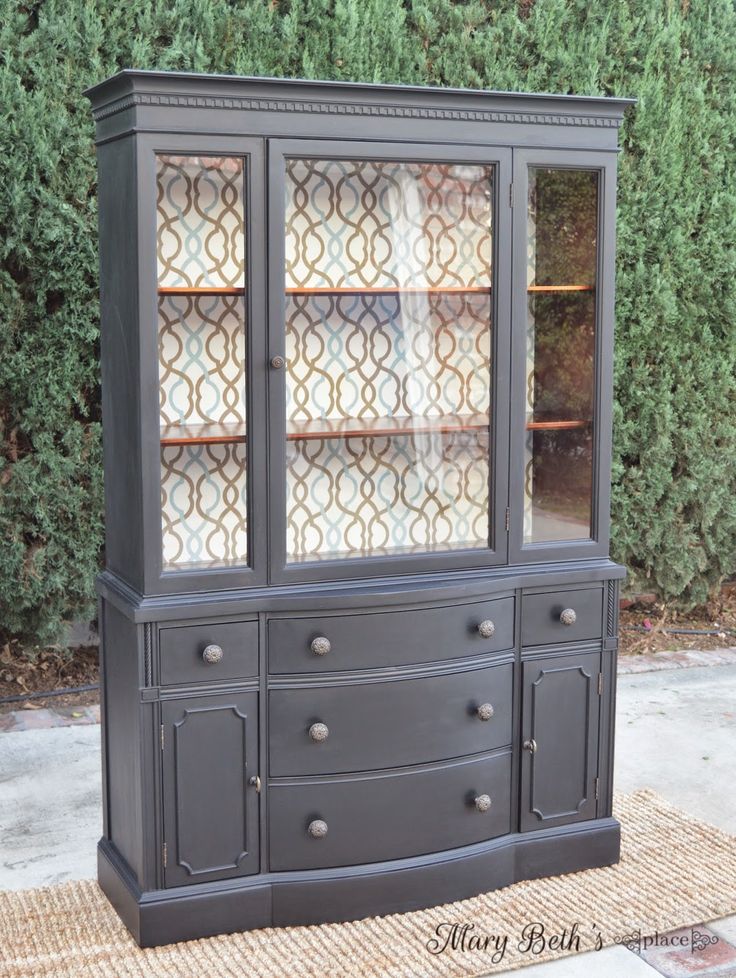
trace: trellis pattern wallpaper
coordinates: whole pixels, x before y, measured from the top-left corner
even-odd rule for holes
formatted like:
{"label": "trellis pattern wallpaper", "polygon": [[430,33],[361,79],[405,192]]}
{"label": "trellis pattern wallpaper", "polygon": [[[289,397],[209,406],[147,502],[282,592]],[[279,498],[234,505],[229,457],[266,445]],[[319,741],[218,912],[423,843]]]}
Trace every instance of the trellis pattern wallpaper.
{"label": "trellis pattern wallpaper", "polygon": [[157,247],[159,287],[219,288],[228,287],[245,287],[244,162],[241,158],[158,155],[157,160]]}
{"label": "trellis pattern wallpaper", "polygon": [[286,235],[286,286],[315,288],[444,287],[491,286],[493,169],[489,166],[395,162],[299,160],[287,160]]}
{"label": "trellis pattern wallpaper", "polygon": [[[160,294],[158,330],[161,426],[237,425],[243,442],[230,444],[161,445],[161,495],[164,568],[247,564],[247,457],[245,441],[245,304],[242,294]],[[236,158],[158,156],[157,239],[159,289],[243,289],[245,284],[244,160]]]}
{"label": "trellis pattern wallpaper", "polygon": [[491,302],[490,294],[419,294],[288,296],[286,317],[287,415],[293,421],[321,418],[373,418],[488,413],[490,392]]}
{"label": "trellis pattern wallpaper", "polygon": [[159,352],[160,416],[162,425],[222,423],[245,423],[245,357],[244,304],[241,296],[201,296],[165,295],[159,297]]}
{"label": "trellis pattern wallpaper", "polygon": [[[490,392],[493,170],[489,167],[385,162],[291,160],[287,167],[286,234],[286,289],[287,423],[294,428],[322,420],[344,435],[287,442],[287,552],[291,561],[480,547],[489,545],[489,426]],[[416,431],[430,419],[447,421],[449,431]],[[375,421],[381,434],[361,433],[361,421],[366,429]]]}
{"label": "trellis pattern wallpaper", "polygon": [[161,446],[162,476],[162,517],[164,566],[168,569],[192,565],[208,567],[247,563],[248,554],[247,539],[246,448],[244,443],[207,445]]}

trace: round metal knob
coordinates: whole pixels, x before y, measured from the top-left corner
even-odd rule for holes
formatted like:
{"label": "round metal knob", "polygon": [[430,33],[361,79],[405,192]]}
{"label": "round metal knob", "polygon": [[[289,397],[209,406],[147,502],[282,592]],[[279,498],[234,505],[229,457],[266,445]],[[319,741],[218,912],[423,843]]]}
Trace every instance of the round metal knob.
{"label": "round metal knob", "polygon": [[494,714],[494,709],[491,703],[484,703],[477,707],[476,713],[479,719],[483,721],[490,720]]}
{"label": "round metal knob", "polygon": [[495,623],[489,619],[479,623],[478,628],[479,634],[484,638],[491,638],[495,632]]}
{"label": "round metal knob", "polygon": [[312,741],[319,743],[326,741],[329,735],[329,730],[326,724],[319,722],[314,722],[309,728],[309,736]]}
{"label": "round metal knob", "polygon": [[577,619],[576,612],[571,608],[565,608],[560,614],[559,619],[562,624],[568,626],[574,625]]}
{"label": "round metal knob", "polygon": [[210,664],[217,664],[223,659],[224,653],[222,648],[215,644],[210,644],[202,651],[202,657],[205,663]]}
{"label": "round metal knob", "polygon": [[483,813],[488,811],[491,807],[492,802],[491,797],[487,794],[481,794],[474,799],[474,804],[477,811]]}
{"label": "round metal knob", "polygon": [[533,739],[528,739],[523,742],[523,749],[528,751],[533,754],[537,752],[537,742]]}
{"label": "round metal knob", "polygon": [[285,365],[285,360],[281,355],[277,355],[271,358],[270,363],[271,367],[276,370],[282,369]]}
{"label": "round metal knob", "polygon": [[331,643],[326,637],[318,636],[311,641],[310,648],[314,655],[321,656],[325,655],[331,651]]}
{"label": "round metal knob", "polygon": [[313,838],[316,839],[324,838],[327,834],[328,830],[328,825],[324,820],[316,819],[310,822],[307,830],[309,835]]}

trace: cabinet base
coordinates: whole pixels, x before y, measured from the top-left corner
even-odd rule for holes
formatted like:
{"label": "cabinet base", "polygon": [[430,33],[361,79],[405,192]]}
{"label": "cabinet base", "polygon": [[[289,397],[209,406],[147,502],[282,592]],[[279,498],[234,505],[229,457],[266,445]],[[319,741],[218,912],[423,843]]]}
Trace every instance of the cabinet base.
{"label": "cabinet base", "polygon": [[510,835],[460,849],[399,861],[335,869],[259,875],[233,880],[143,892],[110,841],[102,838],[98,847],[98,877],[100,886],[141,948],[256,928],[338,922],[416,910],[469,897],[525,880],[614,864],[620,856],[620,825],[613,817],[537,831]]}

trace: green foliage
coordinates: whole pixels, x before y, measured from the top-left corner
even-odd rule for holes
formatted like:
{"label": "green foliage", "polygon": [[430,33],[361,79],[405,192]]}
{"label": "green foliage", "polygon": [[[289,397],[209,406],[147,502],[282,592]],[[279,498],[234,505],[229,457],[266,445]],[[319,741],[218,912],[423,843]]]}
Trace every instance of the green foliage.
{"label": "green foliage", "polygon": [[0,621],[5,630],[39,642],[52,639],[65,619],[90,613],[102,538],[102,493],[98,390],[95,169],[92,120],[81,89],[124,67],[152,68],[637,96],[641,100],[624,125],[620,184],[613,534],[614,555],[630,567],[634,582],[684,603],[702,600],[723,577],[736,571],[736,379],[736,152],[736,18],[731,0],[466,0],[129,0],[125,5],[108,0],[0,0],[0,135],[3,164],[0,180],[0,513]]}

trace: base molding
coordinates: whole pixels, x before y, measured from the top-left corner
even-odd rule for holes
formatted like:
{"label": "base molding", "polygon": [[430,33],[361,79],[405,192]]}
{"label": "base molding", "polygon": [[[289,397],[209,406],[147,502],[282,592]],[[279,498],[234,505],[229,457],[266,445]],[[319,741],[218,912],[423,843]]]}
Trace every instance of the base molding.
{"label": "base molding", "polygon": [[464,848],[404,860],[326,870],[260,874],[239,879],[143,892],[114,846],[104,837],[98,845],[98,883],[138,944],[145,947],[264,927],[328,923],[406,912],[467,898],[520,881],[609,865],[618,861],[620,854],[620,825],[614,818],[604,818],[555,828],[505,836]]}

